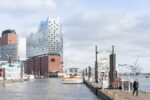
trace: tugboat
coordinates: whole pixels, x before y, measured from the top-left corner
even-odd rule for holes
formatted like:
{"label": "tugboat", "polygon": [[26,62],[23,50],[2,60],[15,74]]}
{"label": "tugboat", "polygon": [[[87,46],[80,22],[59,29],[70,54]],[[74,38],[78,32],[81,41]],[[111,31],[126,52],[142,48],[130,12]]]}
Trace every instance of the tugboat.
{"label": "tugboat", "polygon": [[63,82],[65,84],[79,84],[83,83],[83,79],[82,78],[79,74],[81,74],[79,72],[79,68],[70,68],[64,73],[64,77]]}

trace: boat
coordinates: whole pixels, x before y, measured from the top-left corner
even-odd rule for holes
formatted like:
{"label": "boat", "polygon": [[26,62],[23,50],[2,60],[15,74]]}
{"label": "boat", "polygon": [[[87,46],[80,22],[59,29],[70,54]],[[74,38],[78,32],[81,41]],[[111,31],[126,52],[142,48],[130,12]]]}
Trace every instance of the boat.
{"label": "boat", "polygon": [[79,68],[70,68],[64,73],[64,77],[63,82],[65,84],[82,84],[83,82],[83,80],[79,72]]}
{"label": "boat", "polygon": [[149,78],[149,76],[145,76],[145,78]]}

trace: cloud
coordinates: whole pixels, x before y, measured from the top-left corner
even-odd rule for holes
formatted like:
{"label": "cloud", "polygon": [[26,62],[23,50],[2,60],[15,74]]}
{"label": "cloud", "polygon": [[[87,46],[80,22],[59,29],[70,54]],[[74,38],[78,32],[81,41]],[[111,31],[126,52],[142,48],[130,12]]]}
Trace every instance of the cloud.
{"label": "cloud", "polygon": [[5,12],[9,12],[24,11],[22,12],[27,11],[33,11],[31,12],[35,11],[39,11],[40,9],[47,8],[55,8],[56,6],[55,1],[53,0],[4,0],[4,1],[0,3],[0,9],[1,9],[0,11]]}
{"label": "cloud", "polygon": [[[84,39],[87,40],[98,41],[96,40],[104,39],[106,37],[112,37],[120,35],[121,34],[115,34],[120,32],[122,28],[122,26],[119,19],[121,18],[121,15],[118,15],[120,16],[114,14],[112,15],[100,13],[95,13],[94,11],[94,15],[92,12],[88,12],[90,13],[86,13],[81,15],[73,15],[75,16],[70,18],[72,19],[67,20],[65,24],[64,22],[64,26],[67,27],[67,32],[66,32],[66,28],[64,31],[65,31],[64,33],[70,33],[71,34],[67,34],[67,37],[71,39],[69,40],[78,40],[83,41]],[[112,17],[109,17],[110,16]]]}
{"label": "cloud", "polygon": [[[31,32],[35,33],[38,29],[41,20],[45,20],[48,16],[61,15],[62,30],[64,41],[64,60],[68,60],[68,66],[76,65],[77,64],[83,66],[94,65],[95,55],[95,45],[98,45],[98,48],[103,50],[107,49],[111,50],[111,45],[115,45],[116,52],[119,57],[118,62],[128,61],[129,63],[133,59],[139,57],[143,59],[146,58],[145,62],[148,66],[149,63],[147,63],[150,55],[150,39],[149,41],[150,31],[149,27],[150,23],[150,15],[148,11],[146,14],[142,13],[141,14],[142,10],[138,12],[131,12],[135,10],[129,7],[135,8],[139,6],[139,3],[132,2],[128,8],[125,8],[129,0],[124,3],[124,2],[120,0],[116,0],[117,2],[110,3],[103,1],[97,1],[93,2],[85,0],[82,1],[78,0],[63,0],[65,1],[60,0],[56,1],[57,0],[5,0],[0,3],[0,10],[1,12],[0,17],[1,21],[0,30],[1,32],[6,29],[15,29],[18,34],[20,39],[19,42],[20,50],[22,58],[26,57],[25,56],[25,39]],[[145,9],[146,10],[144,5],[137,9]],[[125,56],[132,57],[129,61]],[[116,5],[115,9],[112,4]],[[143,5],[146,3],[141,1]],[[150,7],[147,5],[150,3],[147,3],[146,7]],[[131,9],[131,11],[128,10]]]}
{"label": "cloud", "polygon": [[46,17],[53,15],[51,14],[56,8],[56,4],[55,0],[2,0],[4,1],[0,3],[0,15],[1,23],[3,23],[4,24],[0,26],[1,27],[0,30],[1,32],[6,29],[15,29],[19,36],[24,37],[28,36],[31,32],[35,32],[37,31],[41,20],[48,18]]}
{"label": "cloud", "polygon": [[63,1],[66,6],[68,6],[72,5],[76,2],[78,1],[76,0],[65,0]]}
{"label": "cloud", "polygon": [[[87,12],[80,14],[76,14],[64,21],[63,26],[64,44],[69,43],[69,45],[64,45],[64,50],[67,50],[63,53],[67,54],[64,58],[68,59],[74,63],[80,63],[81,66],[88,66],[88,64],[94,66],[95,52],[95,45],[98,45],[99,50],[111,50],[111,46],[115,44],[115,51],[119,59],[116,61],[122,63],[127,63],[132,64],[136,58],[140,58],[144,59],[145,57],[149,59],[150,53],[150,45],[149,47],[150,40],[148,39],[150,34],[150,29],[148,28],[149,22],[147,21],[149,17],[148,16],[150,15],[140,15],[132,16],[122,13],[115,12],[113,13],[101,13],[97,11],[92,11],[94,12]],[[73,55],[75,55],[75,58],[69,58]],[[146,63],[141,65],[144,67]],[[69,49],[72,48],[74,49]]]}

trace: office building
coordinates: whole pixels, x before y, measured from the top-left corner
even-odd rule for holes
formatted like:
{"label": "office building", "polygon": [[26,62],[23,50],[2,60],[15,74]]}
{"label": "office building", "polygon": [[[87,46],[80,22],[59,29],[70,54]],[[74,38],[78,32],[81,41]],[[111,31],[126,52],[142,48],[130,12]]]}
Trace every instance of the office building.
{"label": "office building", "polygon": [[0,38],[0,61],[9,61],[14,62],[19,60],[18,51],[18,40],[17,35],[15,31],[16,30],[7,29],[9,30],[5,30],[2,32],[2,36]]}

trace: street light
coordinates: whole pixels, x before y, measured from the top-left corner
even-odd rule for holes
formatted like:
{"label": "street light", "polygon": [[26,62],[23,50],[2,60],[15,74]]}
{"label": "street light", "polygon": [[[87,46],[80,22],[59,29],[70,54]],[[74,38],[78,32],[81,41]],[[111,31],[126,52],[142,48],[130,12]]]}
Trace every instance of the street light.
{"label": "street light", "polygon": [[5,86],[5,69],[3,67],[2,71],[3,69],[3,86]]}
{"label": "street light", "polygon": [[95,46],[95,53],[96,57],[95,64],[95,82],[98,83],[98,66],[97,57],[98,51],[97,50],[97,46]]}

